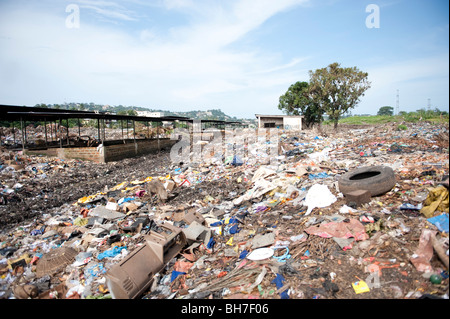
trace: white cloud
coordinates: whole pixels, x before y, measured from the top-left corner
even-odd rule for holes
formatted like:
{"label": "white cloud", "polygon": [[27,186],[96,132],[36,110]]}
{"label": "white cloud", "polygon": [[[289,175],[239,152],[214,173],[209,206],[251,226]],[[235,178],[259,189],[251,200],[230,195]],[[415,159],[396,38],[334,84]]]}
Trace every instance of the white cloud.
{"label": "white cloud", "polygon": [[[138,0],[122,2],[81,0],[78,4],[105,18],[126,23],[142,14],[149,15],[156,10],[173,10],[188,17],[186,21],[165,27],[132,22],[133,26],[139,25],[141,29],[119,29],[108,23],[91,23],[81,15],[79,30],[65,28],[65,15],[44,11],[23,8],[0,15],[0,95],[4,104],[34,105],[38,103],[91,102],[115,105],[135,105],[153,108],[177,109],[220,108],[230,115],[253,117],[254,113],[277,113],[278,99],[294,81],[309,79],[308,71],[314,57],[293,56],[285,57],[281,47],[266,52],[257,47],[241,49],[238,41],[249,36],[272,17],[294,6],[307,3],[303,0],[259,1],[257,6],[249,0],[216,2],[206,1],[200,5],[187,0],[157,2],[148,12],[139,12],[138,8],[147,8],[148,3],[141,5]],[[411,105],[413,111],[420,101],[431,97],[433,105],[448,105],[448,100],[440,101],[434,98],[437,90],[448,90],[448,52],[446,55],[406,61],[389,65],[359,66],[368,73],[373,84],[354,113],[375,113],[383,105],[395,105],[396,88],[401,90],[401,106]],[[133,3],[133,7],[125,7],[125,3]]]}
{"label": "white cloud", "polygon": [[[250,51],[232,51],[227,46],[254,30],[272,16],[301,1],[265,2],[258,14],[248,1],[240,1],[227,8],[208,5],[207,11],[214,14],[205,17],[203,13],[194,12],[190,24],[175,28],[167,37],[161,37],[152,27],[133,34],[102,26],[90,24],[81,17],[79,29],[66,29],[63,17],[44,12],[29,12],[23,10],[8,14],[4,23],[12,27],[3,33],[12,40],[0,40],[4,49],[0,54],[0,68],[10,67],[8,72],[16,77],[18,81],[0,80],[0,93],[13,104],[60,103],[64,101],[105,103],[113,105],[138,105],[150,107],[175,107],[179,106],[196,107],[219,107],[231,114],[242,114],[250,105],[239,102],[247,99],[243,96],[260,88],[266,89],[279,86],[288,87],[296,77],[296,71],[303,58],[295,58],[287,63],[281,58],[271,53],[261,52],[256,47]],[[81,1],[84,7],[111,18],[126,20],[128,16],[121,15],[125,10],[115,3],[103,1]],[[237,95],[236,102],[231,105],[225,105],[215,98],[222,94]],[[189,7],[188,2],[165,2],[167,6],[172,8]],[[262,91],[258,96],[262,100],[267,92]],[[35,21],[47,21],[35,25]],[[267,103],[277,104],[277,100],[268,102]],[[17,89],[24,86],[25,91]]]}
{"label": "white cloud", "polygon": [[75,0],[77,4],[88,5],[92,6],[107,7],[111,7],[116,8],[123,9],[123,7],[117,3],[115,2],[110,1],[94,0]]}
{"label": "white cloud", "polygon": [[178,9],[182,8],[191,7],[193,4],[194,3],[190,0],[163,0],[163,5],[168,9]]}
{"label": "white cloud", "polygon": [[85,9],[89,9],[102,16],[113,19],[117,19],[127,21],[137,21],[137,19],[135,18],[131,17],[129,13],[121,12],[116,11],[118,10],[111,9],[107,9],[96,6],[90,5],[81,5],[80,8]]}
{"label": "white cloud", "polygon": [[435,56],[398,62],[387,65],[379,66],[375,68],[369,69],[368,73],[372,80],[374,85],[380,86],[390,86],[400,82],[411,81],[423,78],[438,76],[444,76],[448,75],[448,54],[445,55]]}
{"label": "white cloud", "polygon": [[368,68],[369,78],[372,84],[370,88],[362,99],[360,105],[355,113],[365,113],[376,114],[380,106],[388,105],[396,107],[396,95],[398,88],[400,95],[400,111],[414,111],[427,105],[427,99],[430,97],[434,105],[442,110],[448,110],[448,97],[442,96],[442,92],[448,92],[449,81],[448,80],[449,58],[448,54],[444,54],[425,58],[412,59],[396,63],[392,63],[388,65],[376,66]]}
{"label": "white cloud", "polygon": [[307,0],[281,0],[277,1],[267,0],[260,0],[257,2],[250,0],[224,2],[222,5],[212,5],[216,2],[205,2],[205,6],[202,6],[201,11],[195,6],[191,8],[194,12],[196,23],[188,28],[182,27],[173,31],[178,40],[184,39],[191,43],[207,43],[208,47],[219,48],[230,44],[238,40],[267,21],[271,17],[295,5],[299,5],[307,2]]}

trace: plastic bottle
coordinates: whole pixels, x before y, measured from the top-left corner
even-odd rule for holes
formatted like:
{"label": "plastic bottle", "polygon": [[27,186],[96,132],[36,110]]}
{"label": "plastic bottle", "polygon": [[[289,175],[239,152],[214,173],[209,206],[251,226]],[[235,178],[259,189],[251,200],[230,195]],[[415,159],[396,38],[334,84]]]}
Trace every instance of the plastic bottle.
{"label": "plastic bottle", "polygon": [[432,274],[430,277],[430,282],[434,284],[441,284],[442,280],[442,277],[438,274]]}

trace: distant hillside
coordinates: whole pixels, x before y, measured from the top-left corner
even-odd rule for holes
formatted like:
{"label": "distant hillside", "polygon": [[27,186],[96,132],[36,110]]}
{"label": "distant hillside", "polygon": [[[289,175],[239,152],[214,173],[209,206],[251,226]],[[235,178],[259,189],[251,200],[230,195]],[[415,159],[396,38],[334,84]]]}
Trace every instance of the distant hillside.
{"label": "distant hillside", "polygon": [[36,104],[35,107],[44,107],[62,109],[107,112],[118,114],[133,114],[133,111],[139,111],[162,112],[166,116],[181,116],[201,120],[212,120],[235,121],[244,121],[252,124],[256,119],[239,119],[235,117],[228,116],[219,109],[213,109],[205,111],[200,111],[174,112],[170,111],[133,106],[125,106],[121,105],[115,106],[105,105],[101,105],[93,103],[75,103],[58,104]]}
{"label": "distant hillside", "polygon": [[198,110],[196,111],[178,112],[162,111],[162,110],[159,112],[164,112],[165,115],[183,116],[195,119],[204,120],[216,120],[233,121],[237,121],[239,120],[235,117],[228,116],[219,109],[211,109],[213,110],[202,111]]}

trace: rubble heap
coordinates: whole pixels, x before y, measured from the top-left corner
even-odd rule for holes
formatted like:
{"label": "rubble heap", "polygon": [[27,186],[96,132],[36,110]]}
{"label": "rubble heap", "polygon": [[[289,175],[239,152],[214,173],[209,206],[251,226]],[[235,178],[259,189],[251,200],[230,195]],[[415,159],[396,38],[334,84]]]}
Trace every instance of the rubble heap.
{"label": "rubble heap", "polygon": [[[138,285],[138,273],[146,271],[152,274],[133,298],[168,299],[214,298],[219,299],[313,299],[321,298],[354,299],[448,298],[448,188],[449,154],[448,127],[422,123],[409,125],[408,130],[398,131],[384,125],[323,133],[312,131],[280,131],[277,161],[267,161],[267,154],[230,159],[214,158],[198,163],[171,163],[168,153],[125,160],[117,163],[99,164],[3,153],[0,171],[1,177],[0,298],[68,299],[115,298],[128,291],[119,277],[134,273],[133,284]],[[389,166],[395,174],[395,184],[385,193],[374,197],[364,192],[344,195],[339,188],[339,178],[359,167]],[[147,264],[138,261],[144,253],[155,257]]]}

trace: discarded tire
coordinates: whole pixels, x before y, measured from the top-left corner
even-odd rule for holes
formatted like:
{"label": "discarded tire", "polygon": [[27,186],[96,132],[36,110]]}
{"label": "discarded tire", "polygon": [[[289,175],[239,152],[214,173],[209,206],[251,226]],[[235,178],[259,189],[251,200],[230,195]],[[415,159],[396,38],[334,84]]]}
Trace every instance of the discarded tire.
{"label": "discarded tire", "polygon": [[373,166],[371,167],[363,167],[356,169],[341,176],[338,182],[340,192],[344,194],[357,190],[366,190],[370,192],[372,197],[383,194],[391,190],[394,186],[396,182],[394,171],[390,167],[382,166]]}

